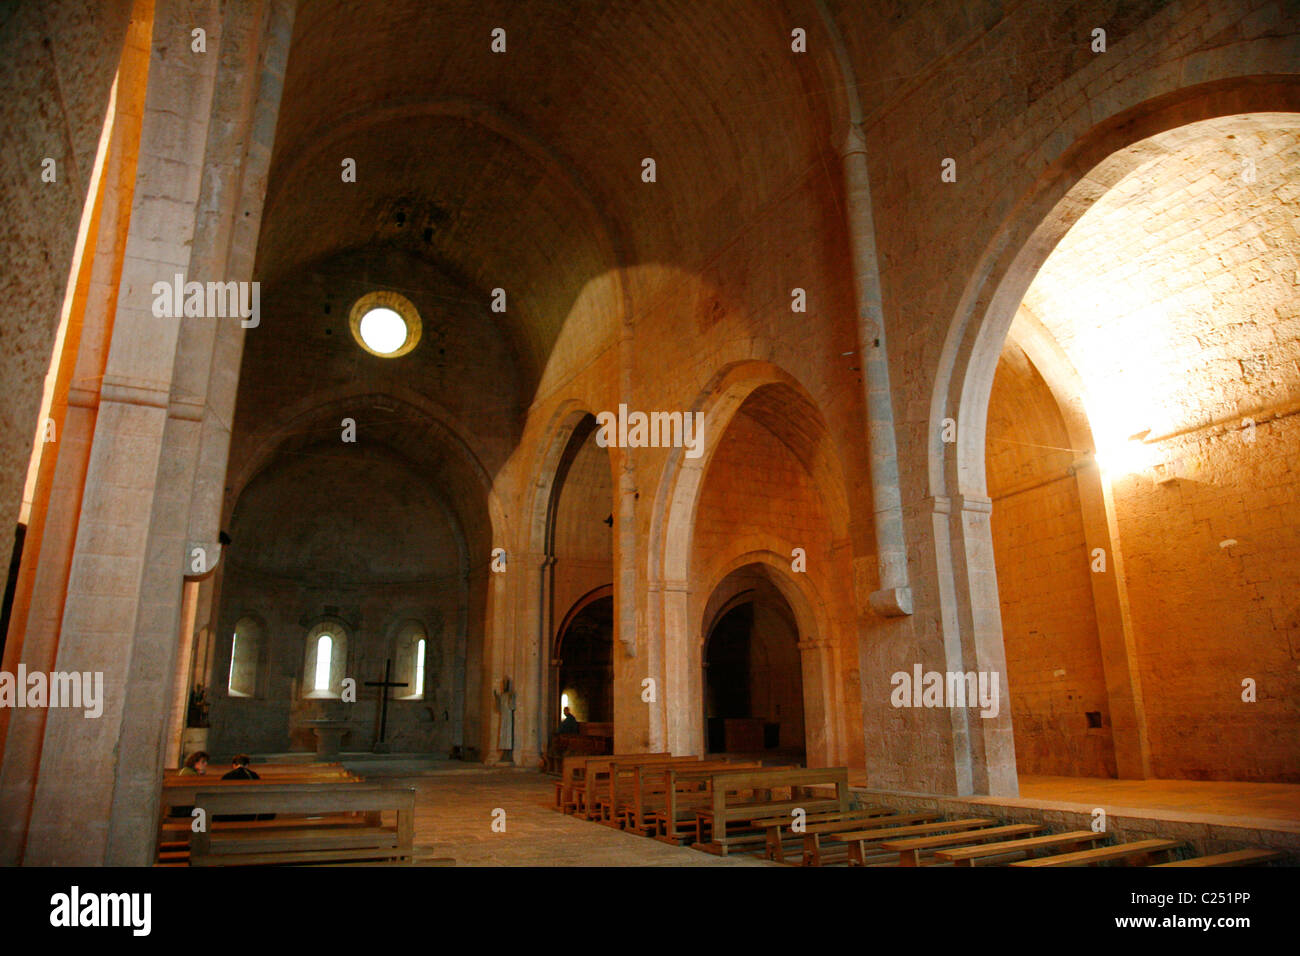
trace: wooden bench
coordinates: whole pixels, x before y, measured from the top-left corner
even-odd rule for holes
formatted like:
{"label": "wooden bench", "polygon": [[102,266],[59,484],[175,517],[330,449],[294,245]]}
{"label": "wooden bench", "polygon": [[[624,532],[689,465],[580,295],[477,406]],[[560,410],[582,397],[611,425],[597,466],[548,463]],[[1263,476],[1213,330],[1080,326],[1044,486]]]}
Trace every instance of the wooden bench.
{"label": "wooden bench", "polygon": [[[208,819],[205,825],[214,830],[238,829],[253,830],[283,828],[287,822],[296,828],[325,827],[359,827],[375,825],[380,814],[358,813],[337,813],[318,816],[267,815],[276,819],[230,820]],[[162,865],[188,865],[192,821],[188,819],[174,819],[164,824],[157,855],[157,864]]]}
{"label": "wooden bench", "polygon": [[997,821],[991,818],[963,818],[959,819],[890,827],[866,827],[848,830],[842,825],[834,832],[805,834],[803,860],[804,866],[818,866],[824,864],[822,840],[845,844],[847,848],[846,861],[851,865],[867,866],[867,845],[901,838],[914,837],[978,829],[995,825]]}
{"label": "wooden bench", "polygon": [[1147,865],[1146,861],[1156,854],[1169,853],[1185,845],[1183,841],[1160,839],[1149,839],[1021,861],[1010,863],[1012,867],[1075,866],[1084,866],[1123,860],[1130,865]]}
{"label": "wooden bench", "polygon": [[647,765],[670,765],[700,763],[700,755],[670,755],[630,755],[592,758],[587,761],[582,781],[575,781],[574,794],[578,802],[577,813],[589,820],[601,820],[608,804],[611,768],[623,760],[638,761]]}
{"label": "wooden bench", "polygon": [[698,770],[691,768],[674,767],[665,769],[664,806],[649,813],[651,820],[650,829],[655,839],[674,845],[681,845],[683,841],[698,843],[697,813],[700,809],[710,807],[712,803],[713,778],[719,773],[741,770],[764,770],[760,761],[733,763],[723,770]]}
{"label": "wooden bench", "polygon": [[642,768],[685,765],[693,769],[700,767],[704,760],[698,755],[644,758],[632,757],[611,759],[603,772],[598,766],[596,771],[595,790],[588,788],[588,806],[594,805],[596,820],[611,826],[620,826],[619,809],[631,801],[630,791],[635,782],[636,769]]}
{"label": "wooden bench", "polygon": [[1260,849],[1243,849],[1194,858],[1156,864],[1155,867],[1216,867],[1261,865],[1271,862],[1285,859],[1286,855],[1283,851]]}
{"label": "wooden bench", "polygon": [[[361,862],[409,864],[415,861],[414,838],[415,788],[325,783],[201,791],[195,797],[195,807],[205,810],[209,819],[215,815],[276,813],[275,826],[220,829],[209,827],[190,835],[190,866],[297,864]],[[279,819],[283,815],[359,813],[382,815],[386,810],[396,813],[395,824],[327,826],[309,825],[290,819]]]}
{"label": "wooden bench", "polygon": [[[341,778],[333,774],[326,774],[322,776],[300,775],[292,779],[260,778],[256,780],[244,779],[225,780],[192,774],[188,775],[175,775],[164,779],[159,808],[160,819],[155,858],[164,861],[179,862],[186,858],[189,832],[192,824],[191,812],[198,792],[218,791],[291,785],[339,784],[356,785],[362,782],[360,778],[353,776]],[[207,825],[246,825],[261,821],[251,820],[215,821],[208,817]],[[333,823],[355,823],[355,814],[337,815]],[[375,823],[375,814],[364,815],[366,822]],[[169,814],[173,809],[184,811],[175,816]]]}
{"label": "wooden bench", "polygon": [[[892,812],[851,823],[846,826],[844,822],[832,821],[807,826],[803,834],[803,848],[799,855],[800,865],[824,865],[831,862],[847,862],[849,850],[848,844],[834,842],[823,846],[820,840],[821,835],[854,830],[882,829],[924,824],[942,820],[943,812],[932,810],[907,813]],[[806,857],[810,846],[813,857],[810,863]]]}
{"label": "wooden bench", "polygon": [[655,835],[658,822],[656,813],[666,810],[669,803],[668,790],[670,785],[682,798],[691,794],[700,795],[705,791],[711,772],[761,767],[759,762],[737,762],[722,759],[685,764],[687,771],[682,774],[673,773],[681,764],[634,763],[630,768],[631,782],[620,789],[620,805],[615,807],[615,814],[624,829],[645,836]]}
{"label": "wooden bench", "polygon": [[914,867],[922,865],[920,859],[922,853],[957,846],[976,844],[1005,840],[1011,837],[1024,837],[1047,829],[1042,824],[1011,824],[963,832],[886,841],[879,844],[881,850],[899,853],[898,865],[902,867]]}
{"label": "wooden bench", "polygon": [[201,791],[217,791],[228,788],[307,784],[337,784],[356,785],[364,782],[358,777],[339,777],[331,774],[323,776],[302,776],[292,779],[260,778],[256,780],[246,779],[223,780],[219,778],[210,778],[204,775],[189,775],[167,779],[163,782],[160,806],[165,818],[168,808],[178,806],[193,806],[194,796]]}
{"label": "wooden bench", "polygon": [[[346,777],[355,776],[340,763],[320,763],[298,764],[268,763],[264,764],[249,764],[247,768],[262,777]],[[186,780],[196,776],[201,778],[218,779],[231,770],[233,766],[209,765],[207,774],[185,774],[178,768],[165,768],[164,779],[176,778]]]}
{"label": "wooden bench", "polygon": [[1007,841],[987,846],[979,846],[937,851],[935,855],[940,860],[960,866],[973,867],[995,859],[1010,856],[1028,856],[1040,851],[1070,848],[1100,842],[1106,835],[1088,830],[1078,830],[1058,834]]}
{"label": "wooden bench", "polygon": [[[561,779],[555,783],[556,791],[555,808],[567,814],[577,812],[581,802],[577,791],[585,789],[586,764],[591,760],[600,759],[602,755],[575,755],[564,757],[561,766]],[[666,752],[647,754],[631,754],[603,755],[605,760],[615,757],[668,757],[673,755]]]}
{"label": "wooden bench", "polygon": [[[810,769],[796,768],[770,768],[713,774],[710,806],[696,811],[697,842],[692,847],[722,855],[739,842],[752,842],[752,833],[747,839],[737,840],[738,835],[731,833],[733,826],[752,830],[751,821],[785,815],[798,807],[808,812],[834,811],[843,813],[850,809],[847,767]],[[799,792],[809,787],[835,786],[835,797],[818,797]],[[791,797],[787,800],[753,799],[761,792],[769,793],[778,789],[788,789]],[[706,827],[709,838],[706,842]]]}
{"label": "wooden bench", "polygon": [[573,756],[599,756],[608,754],[611,750],[608,738],[578,734],[557,734],[552,736],[545,758],[545,772],[550,773],[561,772],[564,759]]}
{"label": "wooden bench", "polygon": [[[828,826],[833,828],[837,825],[849,823],[860,826],[875,818],[887,818],[894,815],[892,810],[882,806],[870,805],[859,809],[842,812],[830,811],[808,814],[803,819],[803,826],[798,833],[791,829],[792,839],[801,839],[809,826]],[[765,858],[784,863],[784,840],[781,834],[786,827],[793,827],[792,815],[754,820],[750,824],[765,833]]]}

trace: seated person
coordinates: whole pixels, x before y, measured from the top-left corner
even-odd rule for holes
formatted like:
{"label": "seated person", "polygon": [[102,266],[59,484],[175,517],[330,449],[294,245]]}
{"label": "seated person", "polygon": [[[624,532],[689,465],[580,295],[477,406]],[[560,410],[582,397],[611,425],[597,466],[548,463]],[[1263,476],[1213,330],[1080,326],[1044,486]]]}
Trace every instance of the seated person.
{"label": "seated person", "polygon": [[250,757],[246,754],[238,754],[232,760],[232,770],[223,775],[222,779],[260,779],[259,775],[255,772],[248,768],[250,761]]}
{"label": "seated person", "polygon": [[566,706],[563,709],[564,716],[559,728],[559,734],[578,734],[580,731],[578,722],[571,712],[570,707]]}
{"label": "seated person", "polygon": [[[209,755],[204,751],[198,751],[189,755],[186,759],[183,767],[180,771],[179,776],[199,775],[206,775],[209,759]],[[191,817],[193,806],[172,806],[169,812],[169,817]]]}
{"label": "seated person", "polygon": [[[222,780],[257,780],[261,777],[249,768],[250,758],[247,754],[238,754],[232,758],[232,769],[222,776]],[[274,819],[275,814],[228,814],[226,815],[214,815],[213,820],[218,821],[241,821]]]}
{"label": "seated person", "polygon": [[209,763],[209,756],[207,752],[203,751],[198,751],[189,755],[186,759],[183,767],[180,772],[180,775],[191,775],[196,774],[201,775],[205,774]]}

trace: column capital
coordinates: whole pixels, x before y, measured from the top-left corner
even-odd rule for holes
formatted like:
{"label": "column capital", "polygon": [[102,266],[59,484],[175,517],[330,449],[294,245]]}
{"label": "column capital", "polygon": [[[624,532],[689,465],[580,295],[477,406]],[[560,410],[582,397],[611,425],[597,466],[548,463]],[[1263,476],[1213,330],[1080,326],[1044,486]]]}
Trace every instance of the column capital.
{"label": "column capital", "polygon": [[856,153],[866,154],[866,143],[865,136],[860,125],[852,124],[848,129],[841,150],[842,159]]}

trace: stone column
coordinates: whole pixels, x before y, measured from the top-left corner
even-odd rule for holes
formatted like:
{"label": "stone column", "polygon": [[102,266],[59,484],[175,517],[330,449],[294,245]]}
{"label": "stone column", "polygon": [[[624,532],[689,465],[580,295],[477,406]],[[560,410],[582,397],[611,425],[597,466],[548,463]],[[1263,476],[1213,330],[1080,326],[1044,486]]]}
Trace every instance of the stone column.
{"label": "stone column", "polygon": [[834,760],[833,744],[832,711],[830,697],[835,678],[832,655],[832,642],[825,638],[806,638],[797,643],[800,652],[806,750],[806,765],[810,767],[831,766]]}
{"label": "stone column", "polygon": [[471,596],[470,574],[467,568],[462,574],[460,579],[462,600],[458,611],[454,641],[452,671],[452,686],[453,704],[451,708],[451,746],[461,748],[462,755],[466,740],[467,676],[467,647],[469,631],[469,612]]}
{"label": "stone column", "polygon": [[[153,850],[162,764],[167,750],[168,702],[175,678],[182,578],[192,571],[189,528],[204,420],[230,411],[213,405],[208,382],[215,355],[216,321],[155,315],[153,285],[180,273],[197,282],[248,280],[264,185],[255,172],[267,164],[279,95],[278,76],[291,25],[291,4],[276,2],[232,8],[224,24],[218,2],[163,3],[157,12],[133,203],[116,309],[61,623],[57,669],[103,672],[104,714],[94,722],[65,711],[51,711],[45,733],[24,862],[39,864],[149,864]],[[187,40],[195,27],[206,30],[208,52],[193,51]],[[214,541],[199,570],[208,571],[217,551]],[[200,214],[203,197],[223,199]],[[229,115],[212,118],[214,101]],[[206,460],[224,474],[224,461]],[[253,121],[270,113],[270,126]]]}
{"label": "stone column", "polygon": [[[155,700],[155,727],[152,735],[134,738],[125,727],[136,628],[155,625],[149,605],[166,596],[144,591],[148,566],[170,564],[177,591],[181,576],[180,551],[151,551],[149,538],[180,322],[152,314],[153,283],[188,267],[217,58],[196,56],[175,40],[199,25],[217,31],[217,3],[163,4],[156,15],[135,193],[109,354],[104,374],[73,559],[63,607],[56,669],[102,674],[104,700],[101,718],[90,721],[79,712],[52,709],[47,719],[24,862],[39,865],[98,865],[112,860],[110,833],[119,773],[124,762],[139,774],[148,763],[158,764],[166,729],[165,691]],[[137,784],[152,791],[156,806],[158,782],[151,773]],[[134,842],[141,849],[154,838],[139,831]],[[172,670],[164,663],[155,680],[171,679]]]}
{"label": "stone column", "polygon": [[[105,132],[92,181],[94,193],[86,200],[93,208],[72,302],[68,306],[62,347],[54,370],[54,393],[49,413],[56,424],[56,442],[44,444],[2,669],[13,674],[21,662],[31,671],[48,672],[55,668],[65,588],[72,563],[78,520],[114,315],[121,259],[125,249],[136,178],[135,168],[149,64],[150,19],[146,16],[133,23],[127,34]],[[22,861],[48,711],[44,708],[16,710],[0,709],[0,732],[4,737],[0,775],[0,864],[14,865]]]}
{"label": "stone column", "polygon": [[89,262],[96,244],[95,232],[87,229],[87,214],[96,200],[103,148],[102,133],[114,110],[110,95],[133,13],[144,15],[146,31],[150,3],[127,0],[100,0],[94,3],[7,3],[0,38],[0,129],[4,130],[5,148],[0,157],[0,179],[5,185],[5,227],[0,236],[0,261],[4,261],[5,299],[0,321],[0,382],[4,383],[4,411],[0,421],[0,573],[8,570],[16,522],[22,521],[25,483],[34,448],[40,452],[44,419],[51,414],[46,376],[59,356],[61,330],[69,318],[66,306],[82,263]]}
{"label": "stone column", "polygon": [[518,706],[516,712],[514,761],[517,765],[532,768],[537,766],[549,736],[546,718],[547,680],[552,624],[550,570],[555,560],[547,555],[532,552],[522,554],[512,573],[516,575],[514,596],[520,607],[521,632],[516,638],[519,643]]}
{"label": "stone column", "polygon": [[903,616],[913,612],[902,513],[898,460],[888,356],[865,139],[861,126],[852,125],[842,150],[847,213],[857,314],[857,329],[870,457],[870,482],[879,589],[870,594],[871,607],[882,616]]}
{"label": "stone column", "polygon": [[663,680],[658,682],[657,693],[662,706],[665,720],[667,749],[676,754],[702,753],[704,745],[702,656],[699,636],[690,626],[690,588],[686,581],[664,581],[662,587],[663,603],[662,629],[665,646],[665,662]]}
{"label": "stone column", "polygon": [[1089,554],[1100,547],[1106,555],[1106,571],[1090,574],[1101,654],[1112,727],[1112,739],[1119,778],[1144,779],[1150,777],[1150,754],[1142,693],[1117,524],[1109,484],[1098,468],[1094,458],[1075,467],[1086,546]]}
{"label": "stone column", "polygon": [[645,704],[648,710],[647,749],[651,753],[668,751],[668,723],[662,695],[658,692],[666,686],[666,667],[668,654],[662,622],[665,596],[662,581],[652,577],[647,581],[645,612],[638,631],[638,645],[645,648],[647,669],[645,676],[654,679],[657,691],[656,700]]}
{"label": "stone column", "polygon": [[999,706],[997,715],[984,717],[978,707],[952,708],[955,725],[965,716],[967,749],[955,748],[956,760],[969,762],[970,793],[1015,796],[1018,792],[1012,724],[991,529],[992,502],[987,496],[953,496],[950,520],[953,540],[952,555],[957,594],[959,654],[950,654],[948,670],[985,674],[998,682]]}
{"label": "stone column", "polygon": [[181,759],[182,738],[186,724],[191,686],[191,677],[198,603],[199,582],[186,581],[183,589],[179,643],[177,654],[164,763],[165,767],[178,767]]}
{"label": "stone column", "polygon": [[499,760],[499,738],[500,718],[496,703],[496,693],[500,691],[505,677],[511,677],[513,687],[518,691],[517,678],[512,674],[517,658],[512,637],[514,622],[513,610],[509,605],[511,592],[507,579],[514,571],[509,570],[511,558],[507,553],[507,571],[499,573],[486,572],[485,590],[488,601],[483,653],[480,668],[480,685],[479,708],[481,719],[479,738],[480,756],[485,763],[494,764]]}
{"label": "stone column", "polygon": [[645,649],[639,646],[637,621],[644,595],[637,587],[636,487],[631,452],[627,449],[610,449],[615,455],[619,483],[615,526],[614,577],[614,617],[615,639],[613,651],[614,752],[619,753],[645,752],[649,745],[649,710],[652,705],[642,700],[642,681],[652,676]]}

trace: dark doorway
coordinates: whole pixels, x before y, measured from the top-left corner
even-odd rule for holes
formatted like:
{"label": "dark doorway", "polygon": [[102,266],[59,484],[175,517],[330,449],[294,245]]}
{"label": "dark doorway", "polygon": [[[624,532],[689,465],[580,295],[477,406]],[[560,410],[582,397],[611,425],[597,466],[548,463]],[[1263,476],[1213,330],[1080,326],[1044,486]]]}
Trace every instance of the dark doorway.
{"label": "dark doorway", "polygon": [[760,754],[801,759],[804,752],[802,684],[796,631],[784,601],[764,593],[754,600],[741,602],[721,614],[708,637],[705,653],[706,744],[710,753]]}
{"label": "dark doorway", "polygon": [[583,723],[613,723],[613,597],[605,596],[596,599],[581,609],[568,624],[557,643],[557,657],[559,661],[559,699],[556,703],[554,721],[558,723],[562,707],[566,700],[577,720]]}

